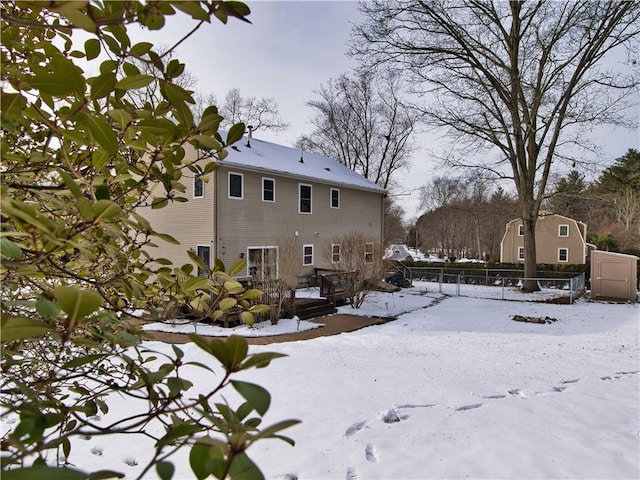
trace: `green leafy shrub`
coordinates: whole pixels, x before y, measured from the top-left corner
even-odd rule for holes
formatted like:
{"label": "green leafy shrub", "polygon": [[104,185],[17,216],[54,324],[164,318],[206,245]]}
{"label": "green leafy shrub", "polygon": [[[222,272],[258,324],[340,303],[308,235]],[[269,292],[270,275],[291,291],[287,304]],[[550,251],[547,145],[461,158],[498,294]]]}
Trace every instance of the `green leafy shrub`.
{"label": "green leafy shrub", "polygon": [[[291,420],[262,428],[261,419],[269,407],[270,395],[262,387],[230,378],[238,371],[265,367],[280,354],[249,354],[245,339],[207,340],[193,336],[192,341],[222,364],[223,373],[209,391],[189,397],[192,385],[184,372],[186,366],[210,370],[202,364],[186,362],[180,349],[174,346],[171,356],[150,350],[141,341],[138,323],[130,314],[141,308],[155,316],[172,305],[188,305],[194,310],[214,317],[233,307],[243,308],[243,320],[249,323],[261,308],[247,301],[257,295],[232,280],[237,264],[227,272],[219,265],[205,278],[192,275],[193,265],[176,268],[153,254],[154,241],[176,241],[153,228],[138,212],[143,205],[158,208],[184,199],[183,171],[206,176],[226,155],[225,149],[243,136],[244,124],[233,125],[224,139],[217,130],[222,119],[214,105],[206,108],[197,122],[191,112],[194,97],[177,82],[185,66],[170,56],[171,47],[160,55],[148,41],[132,44],[126,27],[134,23],[154,31],[163,27],[166,17],[181,11],[202,25],[216,18],[224,23],[231,17],[246,21],[249,9],[241,2],[77,2],[2,2],[1,71],[2,214],[0,235],[2,290],[2,335],[0,404],[4,415],[17,417],[2,439],[2,478],[97,478],[122,477],[118,472],[83,472],[71,467],[74,437],[122,434],[152,437],[156,447],[141,476],[154,467],[162,480],[174,476],[169,458],[179,447],[191,448],[191,467],[196,477],[262,476],[245,450],[258,439],[275,438],[294,443],[279,432],[296,422]],[[109,399],[114,393],[145,404],[138,413],[119,412],[119,419],[100,422],[95,417],[109,412]],[[233,387],[245,401],[237,407],[215,401],[221,389]],[[162,96],[160,102],[140,102],[128,93],[152,86]],[[197,159],[185,160],[185,145],[197,147]],[[163,435],[154,437],[148,429],[151,424],[163,426]],[[153,196],[153,185],[162,185],[162,196]],[[141,74],[137,61],[151,66]],[[74,34],[80,30],[84,33],[80,42]]]}

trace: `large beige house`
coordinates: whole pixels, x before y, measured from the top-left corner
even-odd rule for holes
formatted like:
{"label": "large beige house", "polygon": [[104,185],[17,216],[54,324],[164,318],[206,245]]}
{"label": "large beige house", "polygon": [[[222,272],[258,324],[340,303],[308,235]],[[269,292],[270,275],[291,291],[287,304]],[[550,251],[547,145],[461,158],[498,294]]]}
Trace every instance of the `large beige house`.
{"label": "large beige house", "polygon": [[[557,214],[549,213],[541,213],[537,220],[535,233],[536,251],[536,263],[556,265],[567,264],[585,264],[587,258],[586,225],[582,222]],[[525,258],[524,239],[524,226],[522,220],[518,218],[508,222],[501,243],[501,263],[523,263]]]}
{"label": "large beige house", "polygon": [[190,201],[182,203],[176,202],[156,211],[146,207],[141,213],[157,231],[171,235],[179,241],[180,245],[160,242],[154,255],[169,259],[176,265],[190,263],[186,250],[194,251],[209,267],[217,257],[228,267],[240,258],[247,258],[246,275],[260,278],[278,278],[279,258],[285,254],[297,258],[301,267],[300,276],[313,274],[315,268],[331,268],[331,260],[327,261],[326,249],[328,244],[334,255],[340,255],[340,246],[330,242],[343,235],[356,232],[379,243],[383,235],[383,201],[386,191],[333,159],[264,141],[246,137],[228,149],[228,155],[206,179],[198,178],[182,179],[187,188],[185,195]]}

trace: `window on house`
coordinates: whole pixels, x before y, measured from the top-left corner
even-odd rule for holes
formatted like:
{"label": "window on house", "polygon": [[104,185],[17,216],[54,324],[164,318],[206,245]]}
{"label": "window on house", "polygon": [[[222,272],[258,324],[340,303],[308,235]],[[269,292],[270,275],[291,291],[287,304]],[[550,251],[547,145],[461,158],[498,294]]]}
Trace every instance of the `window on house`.
{"label": "window on house", "polygon": [[558,251],[558,262],[568,262],[568,249],[566,248],[559,248]]}
{"label": "window on house", "polygon": [[270,178],[264,178],[263,176],[262,183],[263,186],[262,191],[262,200],[266,202],[275,202],[275,180]]}
{"label": "window on house", "polygon": [[569,235],[569,225],[559,225],[559,228],[558,233],[559,237],[568,237]]}
{"label": "window on house", "polygon": [[207,272],[211,267],[211,246],[199,245],[197,247],[197,255],[204,264],[206,266],[206,270],[203,270],[199,265],[197,269],[198,276],[207,276]]}
{"label": "window on house", "polygon": [[330,193],[330,202],[331,208],[340,208],[340,190],[338,189],[331,188]]}
{"label": "window on house", "polygon": [[260,281],[273,280],[278,278],[277,261],[278,251],[277,247],[271,246],[264,247],[248,247],[248,261],[247,263],[249,275]]}
{"label": "window on house", "polygon": [[524,225],[522,224],[521,223],[518,227],[518,236],[524,236]]}
{"label": "window on house", "polygon": [[373,253],[374,249],[374,245],[373,242],[367,242],[365,245],[365,263],[373,263],[374,259]]}
{"label": "window on house", "polygon": [[339,263],[340,261],[340,244],[332,244],[331,248],[332,250],[332,262],[335,263]]}
{"label": "window on house", "polygon": [[309,265],[313,265],[314,262],[313,257],[313,245],[303,245],[303,265],[307,266]]}
{"label": "window on house", "polygon": [[193,189],[193,198],[203,198],[204,196],[204,183],[201,177],[200,176],[196,176],[195,178],[194,176]]}
{"label": "window on house", "polygon": [[525,258],[525,251],[524,247],[519,247],[518,250],[518,260],[524,260]]}
{"label": "window on house", "polygon": [[229,185],[228,184],[229,190],[229,198],[234,198],[243,199],[243,174],[237,173],[229,173],[228,181]]}
{"label": "window on house", "polygon": [[305,184],[299,184],[299,213],[312,213],[312,186]]}

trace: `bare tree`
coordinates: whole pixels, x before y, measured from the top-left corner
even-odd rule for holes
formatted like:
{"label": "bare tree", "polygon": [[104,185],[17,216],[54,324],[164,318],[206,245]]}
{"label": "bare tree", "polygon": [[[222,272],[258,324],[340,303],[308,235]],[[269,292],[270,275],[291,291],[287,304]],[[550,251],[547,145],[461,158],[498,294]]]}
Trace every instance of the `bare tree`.
{"label": "bare tree", "polygon": [[232,125],[239,122],[243,122],[246,126],[251,126],[253,131],[264,130],[279,131],[286,130],[290,125],[280,117],[278,104],[273,98],[265,97],[261,98],[253,97],[243,97],[238,89],[234,88],[228,92],[220,109],[220,112],[224,119],[223,125]]}
{"label": "bare tree", "polygon": [[366,297],[372,290],[377,282],[381,280],[383,275],[383,261],[384,249],[382,243],[359,232],[352,232],[336,238],[326,243],[323,247],[322,254],[326,262],[339,271],[338,278],[341,287],[344,291],[352,307],[357,309],[361,307]]}
{"label": "bare tree", "polygon": [[[445,128],[455,141],[454,148],[466,146],[464,162],[450,157],[455,163],[490,170],[513,180],[517,191],[520,214],[524,224],[525,278],[536,276],[535,227],[552,167],[563,155],[572,156],[565,147],[586,146],[586,137],[580,128],[598,123],[626,124],[624,114],[636,99],[630,94],[638,90],[638,77],[634,71],[614,70],[602,60],[624,46],[634,49],[629,56],[637,54],[640,8],[639,2],[595,1],[585,0],[567,2],[477,1],[397,1],[374,0],[359,4],[365,20],[355,28],[351,51],[369,65],[389,65],[405,72],[421,94],[431,93],[435,101],[421,111],[432,126]],[[526,291],[538,290],[537,281],[527,281],[522,288]],[[476,163],[472,151],[480,158]]]}
{"label": "bare tree", "polygon": [[404,212],[403,208],[391,197],[387,196],[384,200],[384,239],[385,243],[403,243],[407,234],[407,230],[403,220]]}
{"label": "bare tree", "polygon": [[412,149],[411,136],[416,125],[415,113],[407,106],[402,97],[402,89],[398,76],[389,72],[378,74],[363,70],[351,76],[344,74],[336,79],[331,79],[316,92],[320,98],[307,103],[316,112],[311,121],[316,129],[309,135],[301,137],[297,142],[299,146],[337,159],[343,164],[384,188],[392,187],[394,174],[406,166]]}

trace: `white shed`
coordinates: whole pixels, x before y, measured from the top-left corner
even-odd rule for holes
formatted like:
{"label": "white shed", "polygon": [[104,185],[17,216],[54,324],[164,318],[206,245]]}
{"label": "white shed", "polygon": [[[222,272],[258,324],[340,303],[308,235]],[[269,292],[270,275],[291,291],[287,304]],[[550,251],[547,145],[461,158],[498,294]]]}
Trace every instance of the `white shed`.
{"label": "white shed", "polygon": [[638,289],[637,270],[638,256],[596,250],[591,251],[591,295],[595,298],[606,298],[633,301],[637,301]]}

